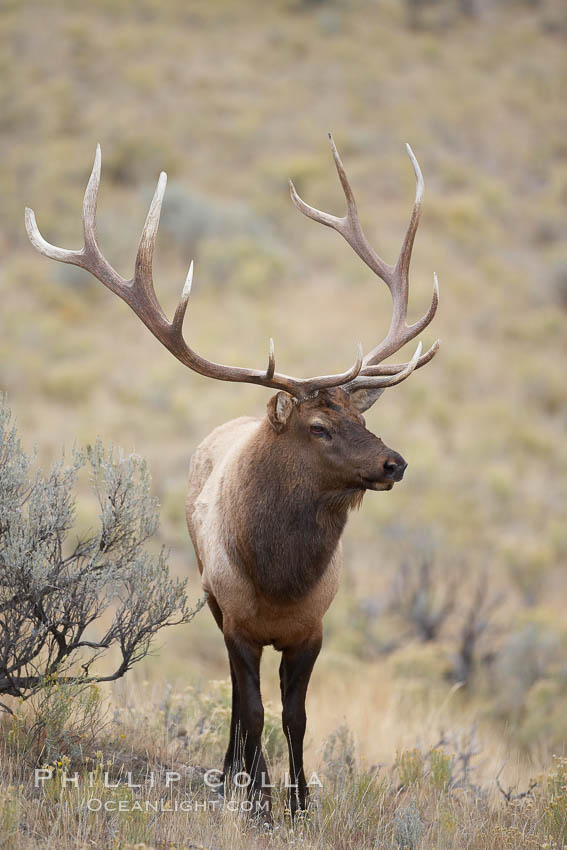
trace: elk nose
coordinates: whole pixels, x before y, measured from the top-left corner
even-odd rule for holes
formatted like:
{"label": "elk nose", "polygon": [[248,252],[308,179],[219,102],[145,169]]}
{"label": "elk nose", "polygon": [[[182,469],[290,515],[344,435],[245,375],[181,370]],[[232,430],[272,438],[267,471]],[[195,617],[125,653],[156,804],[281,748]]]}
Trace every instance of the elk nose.
{"label": "elk nose", "polygon": [[387,478],[390,478],[395,481],[400,481],[403,477],[407,464],[399,454],[395,453],[385,460],[383,467]]}

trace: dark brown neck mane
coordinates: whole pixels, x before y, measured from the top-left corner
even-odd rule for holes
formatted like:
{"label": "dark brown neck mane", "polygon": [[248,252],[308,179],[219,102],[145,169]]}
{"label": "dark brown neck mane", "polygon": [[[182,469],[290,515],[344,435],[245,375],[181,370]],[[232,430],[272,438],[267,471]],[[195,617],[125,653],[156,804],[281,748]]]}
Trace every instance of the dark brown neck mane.
{"label": "dark brown neck mane", "polygon": [[231,505],[232,523],[224,526],[224,535],[229,554],[235,565],[244,570],[261,593],[280,602],[289,602],[304,597],[323,575],[338,544],[346,522],[349,509],[360,506],[364,490],[320,490],[306,455],[289,451],[289,444],[283,435],[275,435],[267,419],[261,425],[259,431],[243,453],[237,481],[232,479],[223,483],[222,503]]}

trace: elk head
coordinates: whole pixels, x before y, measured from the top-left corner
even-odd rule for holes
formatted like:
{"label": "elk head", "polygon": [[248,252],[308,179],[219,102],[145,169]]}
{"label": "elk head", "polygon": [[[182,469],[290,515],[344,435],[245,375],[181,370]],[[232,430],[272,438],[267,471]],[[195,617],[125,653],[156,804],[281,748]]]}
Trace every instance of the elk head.
{"label": "elk head", "polygon": [[349,394],[339,387],[321,390],[312,398],[295,403],[288,394],[280,392],[268,402],[268,418],[279,440],[287,440],[287,449],[300,459],[301,467],[317,487],[318,492],[322,494],[370,490],[391,490],[394,483],[401,480],[407,464],[401,456],[384,444],[382,440],[368,430],[356,402],[356,392]]}
{"label": "elk head", "polygon": [[203,376],[226,381],[251,383],[279,390],[268,404],[268,417],[275,435],[293,441],[296,451],[303,447],[305,455],[322,461],[319,465],[329,482],[347,489],[389,489],[402,478],[406,465],[404,459],[366,429],[362,413],[372,405],[386,388],[402,382],[416,369],[428,363],[438,351],[439,339],[422,355],[420,342],[410,362],[384,365],[385,360],[418,335],[433,320],[438,304],[438,284],[435,274],[433,298],[426,314],[414,324],[407,324],[408,277],[412,248],[420,217],[423,191],[423,179],[419,165],[408,144],[407,148],[415,173],[417,186],[414,206],[398,260],[393,267],[385,263],[369,244],[359,221],[355,199],[337,150],[329,133],[332,153],[348,207],[343,218],[312,208],[301,199],[290,180],[291,197],[296,207],[306,216],[338,231],[369,268],[387,285],[392,297],[393,309],[390,327],[385,338],[364,356],[360,343],[354,365],[343,373],[306,378],[295,378],[275,371],[274,341],[270,340],[267,368],[263,370],[222,365],[203,358],[188,345],[181,332],[191,289],[193,270],[192,263],[172,322],[166,318],[155,295],[152,273],[152,260],[167,176],[161,173],[140,240],[133,279],[125,280],[112,268],[99,249],[96,234],[96,206],[100,178],[101,154],[98,146],[83,205],[84,246],[80,251],[62,249],[48,243],[39,233],[33,211],[26,208],[26,228],[31,242],[40,253],[58,261],[74,264],[87,270],[127,303],[159,341],[182,363]]}

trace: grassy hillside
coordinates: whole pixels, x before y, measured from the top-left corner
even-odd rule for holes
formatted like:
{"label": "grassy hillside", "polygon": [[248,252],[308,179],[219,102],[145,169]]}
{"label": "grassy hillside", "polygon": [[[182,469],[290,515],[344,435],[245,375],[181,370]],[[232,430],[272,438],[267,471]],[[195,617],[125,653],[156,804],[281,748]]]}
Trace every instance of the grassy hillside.
{"label": "grassy hillside", "polygon": [[[563,750],[567,701],[566,536],[567,470],[565,357],[567,322],[567,146],[564,123],[566,20],[562,0],[528,3],[485,1],[478,18],[461,19],[450,0],[425,8],[422,28],[409,28],[406,5],[398,0],[311,2],[101,0],[88,4],[8,1],[0,12],[0,389],[6,391],[23,439],[47,463],[66,445],[104,439],[146,456],[162,507],[161,541],[170,547],[173,570],[188,577],[192,596],[200,589],[182,510],[190,453],[214,426],[234,416],[262,412],[270,395],[263,389],[210,382],[184,369],[151,336],[124,304],[78,268],[58,265],[34,253],[23,230],[23,206],[33,206],[44,237],[65,247],[80,247],[82,196],[98,141],[104,154],[97,226],[104,253],[126,277],[160,169],[169,175],[155,262],[156,291],[168,315],[174,310],[190,260],[195,259],[195,279],[185,334],[199,353],[222,362],[259,367],[266,362],[268,337],[274,337],[279,368],[296,375],[345,370],[360,339],[367,350],[385,334],[391,313],[388,293],[336,234],[301,217],[290,203],[286,178],[314,205],[340,214],[343,201],[325,136],[332,130],[357,196],[362,221],[375,249],[390,263],[399,250],[414,195],[413,174],[403,146],[409,140],[426,176],[424,212],[412,263],[411,315],[420,316],[430,299],[433,270],[440,276],[441,307],[424,344],[443,338],[436,360],[402,386],[388,391],[368,416],[369,426],[410,463],[403,484],[390,493],[369,494],[346,530],[344,586],[327,619],[327,639],[310,691],[309,762],[323,764],[320,746],[344,722],[354,734],[357,770],[395,763],[396,753],[417,746],[427,754],[445,728],[464,735],[475,723],[484,758],[476,780],[486,791],[481,822],[512,826],[494,778],[505,761],[501,782],[522,789]],[[167,682],[180,694],[187,685],[208,693],[208,680],[227,677],[223,639],[205,610],[191,626],[172,631],[157,655],[108,698],[133,707],[152,690],[159,706]],[[474,805],[460,807],[449,794],[445,822],[421,785],[413,798],[428,828],[425,847],[540,847],[526,840],[474,838]],[[432,561],[430,609],[449,593],[454,603],[435,641],[421,641],[407,597],[424,557]],[[486,626],[478,638],[468,687],[456,689],[458,656],[475,598]],[[265,694],[277,702],[276,660],[270,650],[265,663]],[[199,840],[221,847],[241,847],[239,836],[211,835],[207,819]],[[564,840],[544,819],[541,805],[533,841]],[[86,496],[77,518],[79,532],[92,523],[92,505]],[[306,846],[334,846],[324,829],[304,837]],[[366,836],[336,839],[335,846],[373,846]],[[396,803],[370,802],[388,812],[392,847]],[[469,818],[467,831],[439,827]],[[158,841],[151,832],[120,839]]]}

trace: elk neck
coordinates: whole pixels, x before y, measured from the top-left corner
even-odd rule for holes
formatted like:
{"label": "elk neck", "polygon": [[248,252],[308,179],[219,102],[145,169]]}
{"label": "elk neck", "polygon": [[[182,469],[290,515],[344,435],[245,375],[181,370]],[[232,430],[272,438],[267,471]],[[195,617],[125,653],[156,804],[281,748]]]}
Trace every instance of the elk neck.
{"label": "elk neck", "polygon": [[223,535],[228,553],[234,565],[246,573],[258,591],[279,602],[291,602],[306,595],[324,574],[337,547],[347,519],[349,509],[361,505],[364,490],[338,490],[326,489],[308,451],[296,451],[295,445],[282,434],[277,436],[266,418],[240,454],[235,468],[223,479],[221,501],[230,507],[224,514]]}

